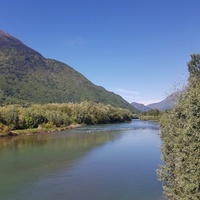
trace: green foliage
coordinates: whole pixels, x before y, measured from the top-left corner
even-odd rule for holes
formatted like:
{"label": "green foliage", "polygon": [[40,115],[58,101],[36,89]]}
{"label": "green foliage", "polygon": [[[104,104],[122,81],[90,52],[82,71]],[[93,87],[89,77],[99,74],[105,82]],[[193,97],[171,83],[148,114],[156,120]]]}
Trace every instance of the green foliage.
{"label": "green foliage", "polygon": [[13,130],[18,129],[25,129],[47,127],[45,128],[60,127],[64,127],[68,126],[72,124],[96,124],[109,123],[129,121],[132,119],[132,114],[128,109],[117,108],[110,105],[106,105],[101,103],[95,103],[86,101],[79,104],[67,103],[69,104],[47,104],[41,105],[35,104],[28,107],[22,107],[18,105],[8,105],[0,108],[0,132],[5,132],[5,129]]}
{"label": "green foliage", "polygon": [[143,113],[138,114],[138,117],[143,120],[154,120],[158,121],[162,115],[163,112],[158,110],[159,109],[153,109],[145,112],[141,112]]}
{"label": "green foliage", "polygon": [[191,55],[191,60],[188,64],[188,70],[190,74],[190,78],[195,77],[200,78],[200,54],[195,54]]}
{"label": "green foliage", "polygon": [[8,106],[10,107],[5,107],[0,109],[0,123],[6,125],[10,127],[10,129],[15,129],[19,128],[19,109],[18,111],[17,107],[13,106]]}
{"label": "green foliage", "polygon": [[180,97],[178,103],[174,109],[163,115],[161,122],[161,128],[162,150],[164,164],[158,171],[158,175],[163,184],[164,193],[167,199],[180,200],[200,200],[200,69],[199,67],[200,55],[192,55],[191,60],[188,64],[188,68],[190,75],[188,85],[185,92]]}

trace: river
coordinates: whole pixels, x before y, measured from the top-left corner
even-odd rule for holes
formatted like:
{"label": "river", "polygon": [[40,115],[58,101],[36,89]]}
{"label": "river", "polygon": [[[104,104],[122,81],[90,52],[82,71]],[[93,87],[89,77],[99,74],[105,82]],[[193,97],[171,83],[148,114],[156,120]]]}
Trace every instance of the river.
{"label": "river", "polygon": [[156,122],[152,122],[139,120],[132,120],[131,122],[103,125],[83,126],[76,129],[53,133],[5,138],[0,138],[0,199],[3,200],[162,200],[162,188],[161,183],[157,179],[156,171],[161,163],[160,142],[159,134],[160,130],[159,126]]}

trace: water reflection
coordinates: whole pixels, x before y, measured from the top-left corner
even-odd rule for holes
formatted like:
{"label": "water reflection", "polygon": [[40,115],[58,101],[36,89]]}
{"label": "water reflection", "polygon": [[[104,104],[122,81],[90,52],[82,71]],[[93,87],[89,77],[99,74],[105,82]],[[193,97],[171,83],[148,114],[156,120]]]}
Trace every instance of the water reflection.
{"label": "water reflection", "polygon": [[160,154],[159,149],[160,141],[158,136],[159,130],[158,124],[153,122],[137,121],[135,120],[131,122],[118,124],[91,126],[84,126],[72,130],[48,134],[44,134],[11,138],[4,138],[0,139],[0,156],[1,160],[0,169],[0,200],[6,200],[10,199],[15,200],[27,199],[48,200],[52,199],[60,200],[64,199],[75,200],[91,200],[119,200],[123,199],[132,200],[152,200],[161,199],[161,186],[157,179],[155,170],[157,169],[160,161]]}
{"label": "water reflection", "polygon": [[3,193],[8,194],[13,190],[18,190],[18,185],[19,185],[41,176],[47,176],[53,172],[60,170],[63,168],[70,167],[75,163],[90,150],[111,140],[113,140],[119,135],[110,133],[97,134],[92,132],[88,134],[84,134],[78,133],[72,131],[49,134],[41,135],[23,136],[12,138],[4,138],[0,140],[0,156],[1,160],[0,169],[1,176],[0,183],[0,200]]}

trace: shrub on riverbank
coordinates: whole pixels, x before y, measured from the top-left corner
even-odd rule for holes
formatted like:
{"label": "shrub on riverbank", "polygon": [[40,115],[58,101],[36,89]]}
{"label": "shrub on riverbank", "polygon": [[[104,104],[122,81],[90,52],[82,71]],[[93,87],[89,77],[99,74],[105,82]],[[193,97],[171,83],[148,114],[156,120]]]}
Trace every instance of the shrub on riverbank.
{"label": "shrub on riverbank", "polygon": [[49,128],[54,127],[63,127],[68,126],[72,124],[86,124],[90,125],[94,124],[111,123],[119,122],[128,121],[132,119],[132,114],[128,109],[117,108],[110,105],[106,105],[101,103],[94,103],[86,101],[79,104],[69,103],[55,104],[47,104],[41,105],[35,104],[28,107],[24,107],[17,105],[11,105],[0,107],[0,132],[4,133],[12,130],[21,129],[28,129],[32,128],[45,127]]}
{"label": "shrub on riverbank", "polygon": [[185,91],[181,96],[175,108],[162,117],[161,124],[162,154],[164,164],[158,171],[159,178],[163,183],[164,194],[167,199],[180,200],[200,200],[200,54],[190,56],[191,60],[188,64],[189,74],[190,72],[189,81],[187,87]]}
{"label": "shrub on riverbank", "polygon": [[146,120],[159,121],[159,120],[163,113],[163,111],[160,111],[156,109],[154,109],[144,112],[140,113],[138,116],[138,118],[142,120]]}

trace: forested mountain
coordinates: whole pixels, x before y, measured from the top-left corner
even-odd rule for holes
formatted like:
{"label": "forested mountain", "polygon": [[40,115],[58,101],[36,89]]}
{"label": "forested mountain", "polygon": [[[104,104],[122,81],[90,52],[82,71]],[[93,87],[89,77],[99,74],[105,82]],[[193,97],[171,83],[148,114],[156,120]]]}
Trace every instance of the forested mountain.
{"label": "forested mountain", "polygon": [[94,102],[99,102],[112,105],[118,107],[127,108],[131,110],[135,110],[131,105],[120,96],[108,91],[102,87],[96,85],[89,81],[88,79],[68,65],[52,59],[45,58],[39,53],[28,47],[19,40],[8,34],[3,31],[0,31],[0,104],[25,103],[25,102],[38,103],[60,103],[75,102],[77,103],[88,100]]}

